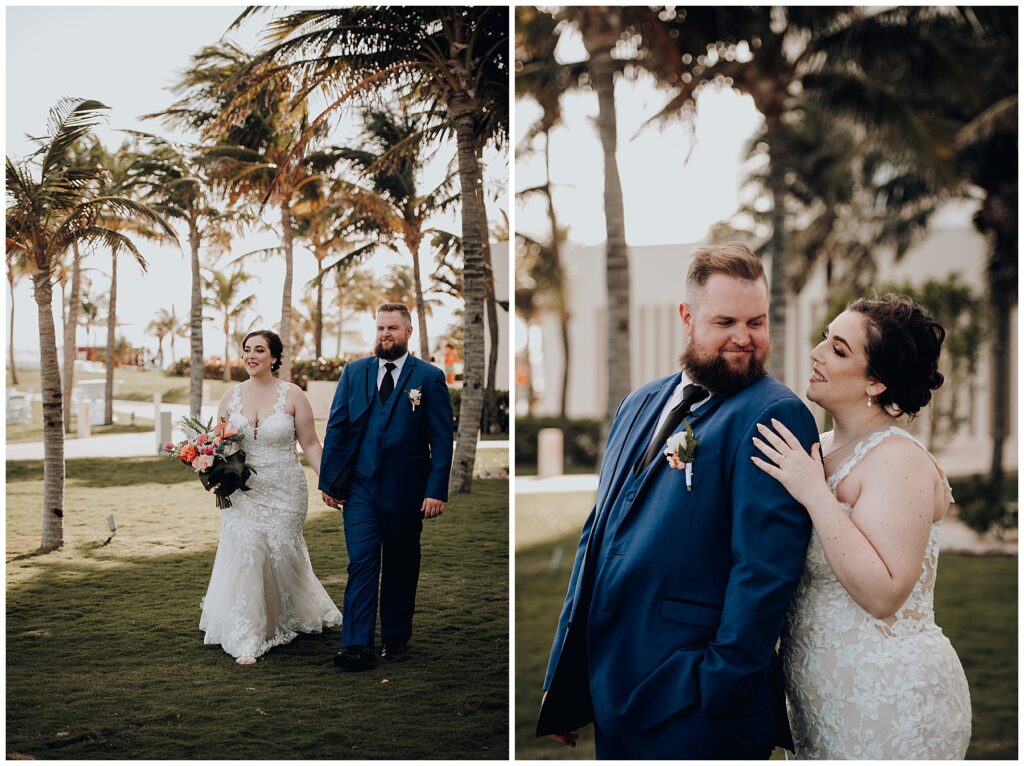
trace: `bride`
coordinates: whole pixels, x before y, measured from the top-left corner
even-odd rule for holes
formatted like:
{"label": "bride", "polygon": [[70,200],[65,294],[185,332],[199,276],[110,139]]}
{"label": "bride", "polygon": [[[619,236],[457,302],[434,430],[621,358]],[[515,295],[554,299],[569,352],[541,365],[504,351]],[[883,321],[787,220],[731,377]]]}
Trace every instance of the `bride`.
{"label": "bride", "polygon": [[319,475],[322,447],[315,430],[311,406],[300,388],[273,376],[281,364],[283,345],[278,335],[265,329],[249,333],[243,340],[243,360],[250,379],[228,390],[220,402],[218,414],[241,433],[247,463],[255,469],[248,492],[236,491],[230,496],[232,506],[223,510],[221,535],[206,596],[203,600],[200,629],[205,631],[204,644],[218,644],[240,664],[252,664],[272,647],[290,642],[299,633],[320,633],[325,626],[339,626],[343,618],[312,570],[302,531],[307,512],[308,485],[294,447],[297,439],[314,471]]}
{"label": "bride", "polygon": [[932,455],[900,425],[900,415],[914,417],[944,380],[936,367],[945,332],[922,308],[905,297],[889,295],[879,300],[857,300],[833,321],[812,353],[813,369],[806,396],[832,414],[835,426],[807,455],[781,422],[773,421],[774,431],[761,425],[763,439],[754,442],[767,459],[753,458],[758,467],[777,478],[808,511],[814,527],[804,569],[783,633],[782,653],[796,757],[804,759],[963,759],[971,737],[971,705],[967,681],[955,650],[934,621],[933,594],[937,570],[939,527],[952,498],[947,479]]}

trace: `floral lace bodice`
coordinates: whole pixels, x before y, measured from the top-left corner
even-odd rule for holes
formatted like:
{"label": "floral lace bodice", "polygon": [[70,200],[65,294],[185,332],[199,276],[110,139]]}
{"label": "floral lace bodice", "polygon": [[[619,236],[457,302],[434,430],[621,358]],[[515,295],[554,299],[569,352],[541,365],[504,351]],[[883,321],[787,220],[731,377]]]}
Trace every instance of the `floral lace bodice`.
{"label": "floral lace bodice", "polygon": [[297,461],[295,426],[293,416],[284,410],[289,385],[282,380],[278,386],[278,394],[272,414],[258,421],[258,428],[242,413],[241,394],[241,386],[235,386],[232,391],[228,412],[229,422],[243,435],[242,448],[246,451],[247,461],[256,467],[289,464]]}
{"label": "floral lace bodice", "polygon": [[[938,561],[940,520],[932,524],[922,560],[920,574],[908,598],[895,614],[883,620],[875,618],[856,603],[832,572],[817,534],[812,533],[801,578],[786,620],[782,649],[791,724],[797,758],[828,759],[894,759],[963,758],[970,738],[971,712],[967,682],[955,651],[934,620],[933,600]],[[907,432],[895,427],[872,435],[856,447],[852,456],[826,480],[833,493],[866,454],[888,437],[902,437],[923,445]],[[947,479],[936,462],[946,493],[947,504],[953,500]],[[840,503],[849,514],[851,506]]]}

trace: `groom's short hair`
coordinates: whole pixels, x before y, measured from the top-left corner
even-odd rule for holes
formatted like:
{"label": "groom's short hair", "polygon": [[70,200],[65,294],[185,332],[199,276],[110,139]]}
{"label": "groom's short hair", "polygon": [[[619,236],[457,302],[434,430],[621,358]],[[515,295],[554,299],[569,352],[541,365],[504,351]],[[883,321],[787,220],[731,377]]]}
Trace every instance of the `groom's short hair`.
{"label": "groom's short hair", "polygon": [[763,280],[767,288],[767,281],[762,263],[746,245],[738,242],[730,242],[720,245],[711,245],[699,248],[693,254],[686,281],[686,298],[689,303],[695,303],[702,289],[712,275],[717,273],[745,281]]}
{"label": "groom's short hair", "polygon": [[412,323],[410,310],[405,304],[394,302],[382,303],[377,308],[377,314],[384,312],[391,312],[400,313],[404,318],[407,325],[411,325]]}

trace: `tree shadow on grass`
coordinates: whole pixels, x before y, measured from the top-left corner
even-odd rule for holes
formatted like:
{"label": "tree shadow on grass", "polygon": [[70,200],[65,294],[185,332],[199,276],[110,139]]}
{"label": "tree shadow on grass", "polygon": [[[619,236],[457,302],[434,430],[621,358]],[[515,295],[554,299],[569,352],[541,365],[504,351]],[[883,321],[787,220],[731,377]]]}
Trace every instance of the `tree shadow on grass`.
{"label": "tree shadow on grass", "polygon": [[[7,752],[46,758],[275,758],[506,759],[508,751],[507,482],[479,482],[471,495],[453,499],[443,525],[427,525],[423,537],[423,562],[414,632],[408,658],[361,674],[340,674],[331,662],[339,644],[339,628],[301,637],[266,654],[255,666],[241,667],[217,646],[205,646],[197,622],[213,559],[213,549],[105,561],[103,570],[87,562],[39,558],[32,563],[45,571],[23,584],[10,587],[7,596]],[[347,563],[338,517],[324,516],[307,522],[305,533],[315,571],[325,579],[343,578]],[[340,605],[343,586],[331,585],[330,594]]]}

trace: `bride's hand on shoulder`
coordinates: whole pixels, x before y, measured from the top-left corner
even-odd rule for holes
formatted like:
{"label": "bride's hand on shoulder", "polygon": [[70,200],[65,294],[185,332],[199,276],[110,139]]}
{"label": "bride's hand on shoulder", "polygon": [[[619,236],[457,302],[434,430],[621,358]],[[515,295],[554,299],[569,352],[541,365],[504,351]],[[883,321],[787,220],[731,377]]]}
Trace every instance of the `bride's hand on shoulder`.
{"label": "bride's hand on shoulder", "polygon": [[765,457],[752,456],[753,463],[764,472],[777,479],[796,500],[806,507],[812,503],[816,494],[823,490],[828,493],[821,456],[819,442],[812,445],[810,453],[805,452],[797,437],[781,421],[772,418],[772,428],[758,423],[757,428],[763,438],[753,437],[753,444]]}

